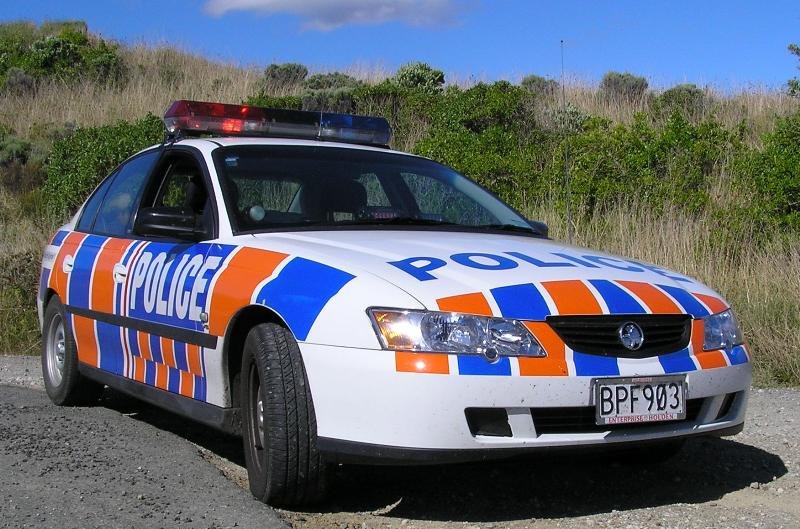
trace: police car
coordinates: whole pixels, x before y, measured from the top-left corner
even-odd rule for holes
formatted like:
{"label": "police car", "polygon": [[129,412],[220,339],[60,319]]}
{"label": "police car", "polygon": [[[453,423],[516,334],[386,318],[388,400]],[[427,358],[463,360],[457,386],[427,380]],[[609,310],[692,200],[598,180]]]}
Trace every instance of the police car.
{"label": "police car", "polygon": [[56,232],[44,253],[38,302],[43,335],[42,364],[47,393],[57,405],[93,402],[106,385],[210,426],[242,435],[250,486],[255,497],[275,505],[302,504],[322,497],[326,464],[336,462],[389,463],[463,461],[509,456],[556,447],[647,447],[646,456],[655,460],[672,453],[688,435],[729,435],[742,430],[751,375],[749,356],[730,306],[718,294],[693,279],[650,264],[567,245],[547,238],[546,226],[526,219],[486,190],[449,168],[425,158],[388,150],[390,130],[384,119],[176,100],[164,115],[168,139],[127,159],[100,184],[71,221]]}

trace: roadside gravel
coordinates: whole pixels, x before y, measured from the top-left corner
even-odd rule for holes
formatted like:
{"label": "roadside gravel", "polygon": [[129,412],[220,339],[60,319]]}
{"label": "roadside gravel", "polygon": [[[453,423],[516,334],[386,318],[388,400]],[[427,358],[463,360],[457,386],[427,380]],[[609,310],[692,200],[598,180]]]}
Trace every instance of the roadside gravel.
{"label": "roadside gravel", "polygon": [[[278,511],[295,529],[438,528],[450,529],[593,528],[761,528],[800,529],[800,391],[784,389],[753,390],[745,432],[731,439],[692,439],[680,455],[664,465],[634,466],[608,456],[569,456],[529,458],[500,463],[428,467],[373,467],[339,466],[334,473],[330,501],[309,512]],[[256,526],[273,527],[273,511],[250,499],[239,439],[217,435],[181,418],[109,391],[101,407],[64,409],[49,405],[43,393],[1,385],[34,386],[39,385],[38,359],[27,357],[0,357],[0,527],[36,526],[71,527],[150,527],[184,525],[202,527]]]}

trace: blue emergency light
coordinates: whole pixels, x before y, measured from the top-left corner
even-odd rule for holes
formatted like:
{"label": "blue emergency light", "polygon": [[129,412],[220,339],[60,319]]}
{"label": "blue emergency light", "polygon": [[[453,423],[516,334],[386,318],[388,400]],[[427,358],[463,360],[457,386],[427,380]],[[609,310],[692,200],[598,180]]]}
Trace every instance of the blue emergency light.
{"label": "blue emergency light", "polygon": [[164,116],[164,123],[170,135],[210,135],[293,138],[325,140],[387,147],[392,133],[386,118],[335,113],[266,108],[247,105],[238,105],[181,100],[177,100],[170,105]]}

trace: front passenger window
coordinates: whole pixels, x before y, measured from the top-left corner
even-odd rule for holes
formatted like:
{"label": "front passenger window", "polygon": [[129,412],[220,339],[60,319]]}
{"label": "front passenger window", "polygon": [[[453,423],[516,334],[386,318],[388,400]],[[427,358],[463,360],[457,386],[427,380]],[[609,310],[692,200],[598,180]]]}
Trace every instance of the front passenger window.
{"label": "front passenger window", "polygon": [[154,150],[136,157],[128,162],[120,168],[106,194],[95,219],[93,231],[100,234],[123,237],[132,234],[132,223],[135,211],[146,180],[158,156],[158,151]]}

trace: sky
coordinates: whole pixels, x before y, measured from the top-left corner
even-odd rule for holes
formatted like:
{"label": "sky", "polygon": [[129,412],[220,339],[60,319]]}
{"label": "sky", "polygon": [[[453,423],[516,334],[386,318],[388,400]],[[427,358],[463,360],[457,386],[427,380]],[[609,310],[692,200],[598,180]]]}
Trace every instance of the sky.
{"label": "sky", "polygon": [[372,69],[390,72],[409,61],[424,61],[446,72],[448,80],[517,80],[532,73],[557,78],[561,70],[560,43],[563,39],[566,78],[596,84],[608,70],[626,71],[647,77],[651,86],[663,88],[687,82],[729,91],[751,87],[779,88],[791,77],[800,76],[799,61],[787,52],[789,42],[800,42],[800,4],[797,0],[757,1],[733,0],[723,1],[643,0],[631,1],[435,0],[0,0],[0,21],[84,19],[92,32],[123,43],[171,44],[187,51],[243,65],[264,65],[274,62],[302,62],[314,71]]}

